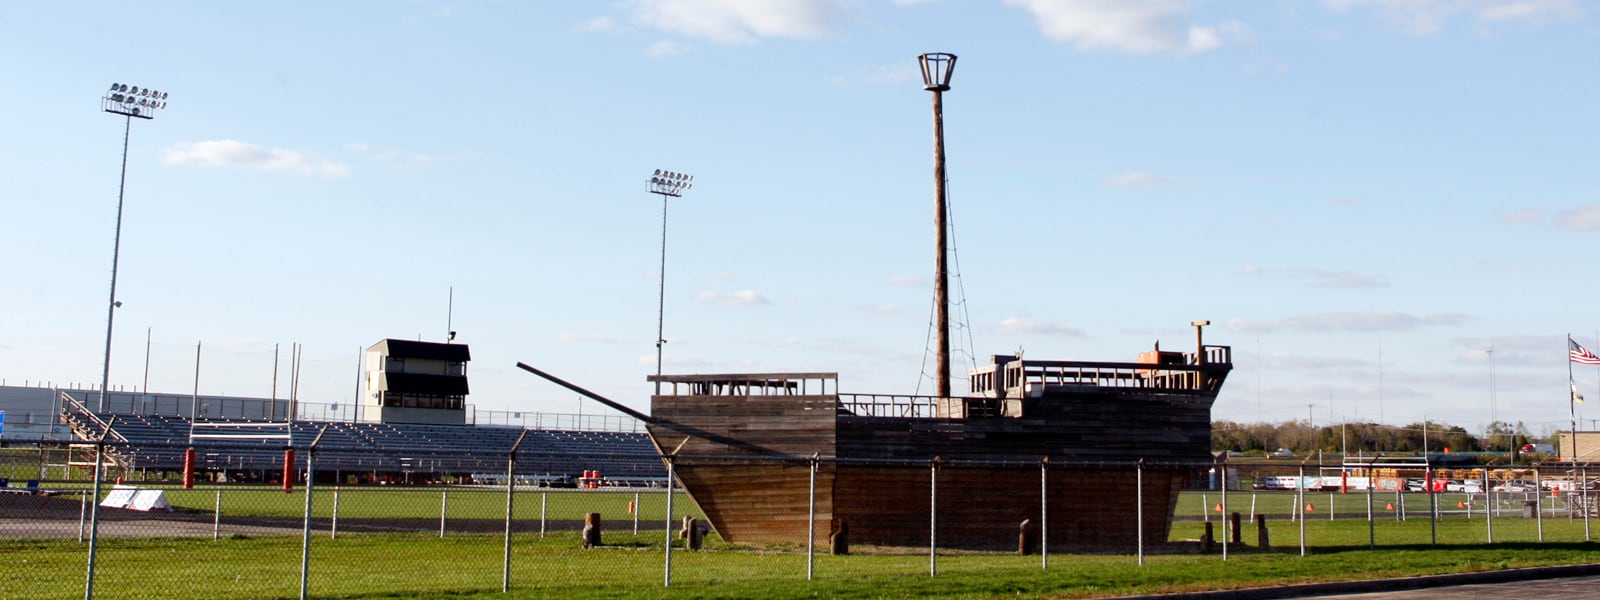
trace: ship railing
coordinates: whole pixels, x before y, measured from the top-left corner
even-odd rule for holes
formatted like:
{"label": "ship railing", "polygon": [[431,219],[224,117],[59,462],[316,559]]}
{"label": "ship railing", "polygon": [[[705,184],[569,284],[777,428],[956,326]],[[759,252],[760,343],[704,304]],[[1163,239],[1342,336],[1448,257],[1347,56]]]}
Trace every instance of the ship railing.
{"label": "ship railing", "polygon": [[1192,357],[1188,364],[1165,364],[1062,361],[1018,361],[1006,364],[1003,379],[1006,389],[1029,391],[1051,389],[1096,388],[1130,388],[1187,391],[1214,390],[1221,379],[1206,376],[1212,364],[1225,364],[1230,352],[1227,347],[1207,348],[1207,365],[1194,364]]}
{"label": "ship railing", "polygon": [[837,387],[838,374],[834,372],[799,372],[795,373],[756,373],[673,375],[647,376],[647,381],[664,384],[665,388],[656,394],[666,396],[824,396],[833,394]]}
{"label": "ship railing", "polygon": [[899,395],[889,394],[842,394],[838,394],[840,409],[856,416],[915,418],[932,418],[936,416],[939,398],[934,396]]}
{"label": "ship railing", "polygon": [[[1231,346],[1215,345],[1207,345],[1203,347],[1206,364],[1231,364]],[[1190,363],[1194,362],[1195,353],[1185,353],[1186,358]]]}

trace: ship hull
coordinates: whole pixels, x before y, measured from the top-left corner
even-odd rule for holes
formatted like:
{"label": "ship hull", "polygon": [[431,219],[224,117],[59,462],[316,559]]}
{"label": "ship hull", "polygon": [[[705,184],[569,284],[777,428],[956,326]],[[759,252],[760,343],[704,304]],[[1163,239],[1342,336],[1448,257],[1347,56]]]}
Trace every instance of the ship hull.
{"label": "ship hull", "polygon": [[1153,548],[1167,542],[1179,490],[1208,466],[1210,394],[1095,388],[1063,390],[1016,400],[1018,416],[968,416],[960,418],[875,416],[840,400],[837,394],[743,393],[736,387],[700,386],[686,394],[664,393],[653,398],[651,436],[696,504],[723,538],[738,543],[804,543],[810,530],[815,544],[826,545],[831,534],[847,527],[852,544],[1016,550],[1025,527],[1035,541],[1042,522],[1050,548],[1095,551],[1132,550],[1141,544]]}

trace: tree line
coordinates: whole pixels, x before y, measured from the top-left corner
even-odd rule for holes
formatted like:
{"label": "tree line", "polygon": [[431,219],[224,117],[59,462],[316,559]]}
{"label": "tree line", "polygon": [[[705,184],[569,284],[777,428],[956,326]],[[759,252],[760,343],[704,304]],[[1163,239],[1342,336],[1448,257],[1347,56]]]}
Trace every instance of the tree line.
{"label": "tree line", "polygon": [[1297,453],[1325,452],[1334,453],[1398,453],[1443,452],[1448,448],[1451,452],[1515,452],[1528,444],[1546,443],[1553,440],[1535,438],[1523,423],[1496,422],[1491,424],[1480,437],[1459,426],[1429,420],[1401,426],[1383,425],[1368,422],[1339,424],[1318,427],[1302,421],[1279,423],[1240,423],[1229,421],[1214,421],[1211,430],[1212,450],[1217,452],[1228,451],[1250,454],[1271,453],[1284,448]]}

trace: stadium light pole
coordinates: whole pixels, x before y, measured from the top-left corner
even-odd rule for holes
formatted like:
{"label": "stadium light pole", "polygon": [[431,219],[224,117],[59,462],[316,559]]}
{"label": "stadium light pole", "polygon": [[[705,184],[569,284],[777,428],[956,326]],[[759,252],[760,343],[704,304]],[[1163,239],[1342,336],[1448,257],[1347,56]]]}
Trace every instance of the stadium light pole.
{"label": "stadium light pole", "polygon": [[938,378],[936,390],[939,398],[950,398],[950,356],[947,248],[947,218],[945,158],[943,136],[942,93],[950,89],[950,81],[957,58],[953,53],[923,53],[919,57],[925,90],[932,92],[933,108],[934,146],[936,275],[935,282],[935,325],[937,329],[936,369]]}
{"label": "stadium light pole", "polygon": [[669,197],[681,197],[683,193],[692,187],[693,176],[686,174],[657,169],[648,180],[648,192],[662,196],[662,227],[660,268],[658,298],[658,332],[656,341],[657,359],[655,394],[659,395],[661,387],[660,377],[662,373],[663,346],[666,341],[664,337],[664,293],[666,254],[667,210]]}
{"label": "stadium light pole", "polygon": [[98,410],[104,412],[107,408],[112,336],[115,311],[121,304],[116,297],[116,290],[127,159],[132,118],[152,119],[156,110],[165,109],[168,93],[126,84],[113,83],[102,99],[102,108],[104,112],[125,116],[125,127],[114,239],[108,310],[105,352],[101,391]]}

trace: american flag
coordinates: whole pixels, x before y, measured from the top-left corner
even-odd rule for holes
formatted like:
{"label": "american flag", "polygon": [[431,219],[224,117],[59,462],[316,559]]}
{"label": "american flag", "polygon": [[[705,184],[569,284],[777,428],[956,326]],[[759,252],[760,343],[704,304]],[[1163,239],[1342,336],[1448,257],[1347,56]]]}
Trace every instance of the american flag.
{"label": "american flag", "polygon": [[1569,338],[1570,361],[1575,363],[1593,365],[1600,365],[1600,357]]}

